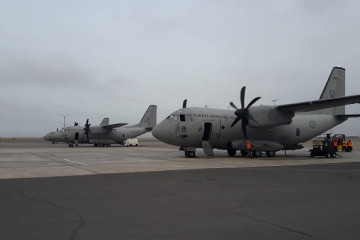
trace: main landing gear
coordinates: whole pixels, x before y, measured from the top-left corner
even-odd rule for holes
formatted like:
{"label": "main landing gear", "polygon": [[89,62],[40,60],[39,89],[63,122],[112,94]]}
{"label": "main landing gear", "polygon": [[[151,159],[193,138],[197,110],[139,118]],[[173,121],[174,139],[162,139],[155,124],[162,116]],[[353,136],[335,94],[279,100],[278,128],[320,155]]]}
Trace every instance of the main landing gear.
{"label": "main landing gear", "polygon": [[[246,151],[242,150],[240,150],[240,153],[242,157],[245,157],[249,155],[247,154],[250,154],[250,157],[258,158],[262,156],[263,152],[264,151],[258,150],[254,150],[249,153]],[[230,148],[228,148],[227,152],[230,157],[232,157],[236,155],[236,149]],[[267,151],[265,152],[267,157],[275,157],[276,153],[275,151]]]}
{"label": "main landing gear", "polygon": [[227,150],[228,155],[231,157],[235,156],[236,152],[236,149],[230,148]]}

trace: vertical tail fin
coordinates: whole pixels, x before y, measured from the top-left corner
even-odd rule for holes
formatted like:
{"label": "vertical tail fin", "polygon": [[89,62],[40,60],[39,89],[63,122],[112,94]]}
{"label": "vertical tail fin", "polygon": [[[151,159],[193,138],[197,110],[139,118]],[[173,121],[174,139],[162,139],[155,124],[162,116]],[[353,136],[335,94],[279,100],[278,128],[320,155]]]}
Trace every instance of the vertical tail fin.
{"label": "vertical tail fin", "polygon": [[109,118],[104,118],[100,124],[100,126],[105,126],[109,125]]}
{"label": "vertical tail fin", "polygon": [[149,130],[153,130],[151,129],[156,125],[157,119],[157,106],[155,105],[150,105],[139,123],[137,124],[139,127],[143,127]]}
{"label": "vertical tail fin", "polygon": [[[341,97],[345,96],[345,69],[341,67],[334,67],[332,70],[330,75],[324,88],[320,97],[320,99],[327,99]],[[341,106],[337,107],[320,110],[318,112],[322,114],[341,115],[345,114],[345,106]]]}

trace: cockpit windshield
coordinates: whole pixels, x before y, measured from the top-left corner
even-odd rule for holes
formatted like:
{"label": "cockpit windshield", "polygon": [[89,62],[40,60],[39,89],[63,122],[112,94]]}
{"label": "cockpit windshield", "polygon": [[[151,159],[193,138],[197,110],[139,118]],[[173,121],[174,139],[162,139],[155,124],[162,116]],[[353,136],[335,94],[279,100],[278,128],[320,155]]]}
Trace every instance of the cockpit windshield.
{"label": "cockpit windshield", "polygon": [[180,118],[176,115],[172,115],[174,114],[170,115],[164,120],[177,120]]}

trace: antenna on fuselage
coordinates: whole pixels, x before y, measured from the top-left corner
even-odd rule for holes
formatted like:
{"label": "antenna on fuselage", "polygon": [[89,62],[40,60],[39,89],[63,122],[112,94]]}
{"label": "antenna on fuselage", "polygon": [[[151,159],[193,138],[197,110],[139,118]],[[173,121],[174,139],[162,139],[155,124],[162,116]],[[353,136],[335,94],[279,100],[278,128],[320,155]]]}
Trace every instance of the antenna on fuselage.
{"label": "antenna on fuselage", "polygon": [[187,104],[187,100],[186,98],[183,102],[183,108],[186,108]]}

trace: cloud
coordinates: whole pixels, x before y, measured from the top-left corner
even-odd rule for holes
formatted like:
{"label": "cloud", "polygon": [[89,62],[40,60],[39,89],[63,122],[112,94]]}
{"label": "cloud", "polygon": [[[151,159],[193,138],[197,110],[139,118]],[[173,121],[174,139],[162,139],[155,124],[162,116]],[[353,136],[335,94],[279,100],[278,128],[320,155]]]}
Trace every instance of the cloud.
{"label": "cloud", "polygon": [[[360,73],[357,69],[360,50],[355,47],[360,40],[358,17],[359,2],[355,1],[330,2],[318,1],[223,1],[95,1],[71,1],[43,1],[29,2],[5,1],[0,10],[0,102],[1,120],[0,135],[21,135],[25,132],[36,137],[63,124],[61,115],[68,114],[67,122],[84,122],[88,117],[93,122],[100,122],[103,117],[111,117],[110,121],[135,123],[139,120],[149,104],[157,104],[159,120],[181,107],[183,99],[187,98],[189,106],[207,106],[226,109],[230,101],[239,102],[239,92],[242,86],[247,86],[246,96],[247,102],[260,95],[259,104],[273,104],[272,100],[278,99],[277,105],[317,99],[333,66],[340,65],[347,68],[347,93],[357,95],[360,91],[357,83]],[[356,107],[348,109],[356,113]],[[21,124],[25,118],[27,125]],[[352,124],[352,129],[359,128]]]}

